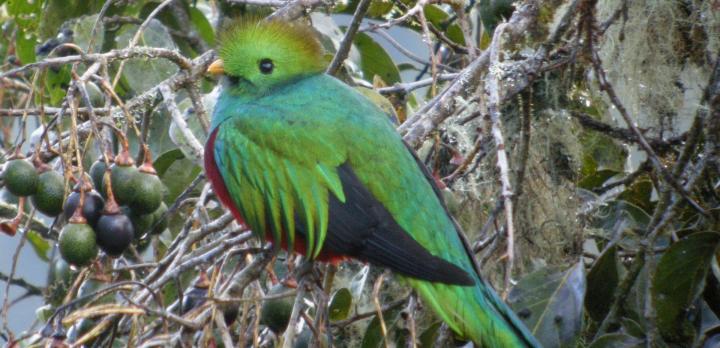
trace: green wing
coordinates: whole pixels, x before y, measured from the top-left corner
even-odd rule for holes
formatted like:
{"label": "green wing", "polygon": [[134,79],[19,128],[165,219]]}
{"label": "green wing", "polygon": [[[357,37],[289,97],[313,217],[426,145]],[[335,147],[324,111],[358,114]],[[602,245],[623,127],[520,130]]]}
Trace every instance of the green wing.
{"label": "green wing", "polygon": [[[229,192],[236,206],[251,228],[257,233],[271,233],[278,246],[285,238],[289,246],[294,246],[296,213],[305,223],[307,253],[311,258],[317,256],[321,250],[326,235],[328,220],[328,194],[332,193],[341,201],[345,200],[341,184],[335,169],[346,157],[334,150],[330,151],[331,155],[320,158],[309,151],[295,151],[283,144],[297,143],[315,147],[321,145],[317,141],[295,134],[288,134],[286,128],[279,122],[266,128],[269,133],[259,133],[256,127],[251,130],[246,129],[248,117],[229,120],[219,128],[215,148],[216,161]],[[271,123],[270,117],[259,112],[256,114],[245,114],[249,117],[256,117],[264,123]],[[276,139],[264,139],[265,135]],[[278,142],[277,138],[282,138],[283,142]]]}

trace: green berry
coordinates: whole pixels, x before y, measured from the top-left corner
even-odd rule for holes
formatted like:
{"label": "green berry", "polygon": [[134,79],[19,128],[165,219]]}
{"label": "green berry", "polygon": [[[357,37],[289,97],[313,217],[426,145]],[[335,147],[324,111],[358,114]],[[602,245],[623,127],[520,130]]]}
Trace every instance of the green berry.
{"label": "green berry", "polygon": [[163,201],[158,208],[153,213],[153,227],[151,233],[155,235],[160,234],[166,229],[168,228],[168,218],[164,216],[168,209],[167,205]]}
{"label": "green berry", "polygon": [[[278,334],[284,331],[289,322],[294,303],[294,296],[289,296],[287,297],[277,298],[266,300],[262,303],[260,323],[269,327],[274,332]],[[282,284],[274,285],[268,292],[267,295],[276,295],[286,292],[291,289]]]}
{"label": "green berry", "polygon": [[127,203],[131,209],[136,214],[150,214],[156,210],[162,202],[163,190],[163,185],[157,175],[141,172],[137,172],[132,179],[128,196],[129,201]]}
{"label": "green berry", "polygon": [[[135,176],[139,174],[137,168],[131,165],[130,166],[120,165],[116,163],[111,168],[111,183],[113,192],[117,203],[123,205],[129,203],[133,198],[132,194],[133,190],[132,186],[134,185],[133,180]],[[104,187],[102,191],[106,191]]]}
{"label": "green berry", "polygon": [[38,176],[38,183],[36,192],[31,197],[31,201],[37,210],[48,216],[55,217],[63,211],[63,203],[65,191],[64,178],[61,174],[55,171],[50,170],[43,173]]}
{"label": "green berry", "polygon": [[84,266],[90,264],[95,258],[98,252],[95,233],[91,227],[85,223],[69,223],[61,230],[59,238],[59,246],[61,255],[65,261],[76,266]]}
{"label": "green berry", "polygon": [[28,161],[21,159],[16,159],[7,162],[3,174],[3,178],[6,188],[12,193],[17,196],[28,196],[35,193],[38,185],[38,175],[34,166]]}
{"label": "green berry", "polygon": [[90,176],[93,182],[94,186],[100,193],[105,198],[105,193],[103,187],[104,187],[103,182],[105,172],[107,167],[105,162],[102,157],[95,161],[92,165],[89,171]]}

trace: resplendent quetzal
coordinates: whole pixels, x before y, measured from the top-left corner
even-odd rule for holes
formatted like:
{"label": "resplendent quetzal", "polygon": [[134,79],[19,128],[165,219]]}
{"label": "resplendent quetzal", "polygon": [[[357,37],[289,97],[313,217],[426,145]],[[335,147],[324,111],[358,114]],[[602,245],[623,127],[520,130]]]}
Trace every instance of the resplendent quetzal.
{"label": "resplendent quetzal", "polygon": [[385,113],[355,90],[325,73],[326,59],[312,29],[305,24],[276,21],[245,20],[228,31],[221,42],[220,58],[208,68],[210,73],[223,75],[223,89],[214,110],[210,134],[205,151],[206,172],[219,198],[233,213],[236,218],[267,239],[303,254],[310,259],[326,261],[351,257],[389,268],[412,286],[426,303],[458,334],[484,347],[536,347],[541,346],[524,325],[480,276],[467,246],[459,236],[459,228],[449,215],[432,178],[404,142]]}

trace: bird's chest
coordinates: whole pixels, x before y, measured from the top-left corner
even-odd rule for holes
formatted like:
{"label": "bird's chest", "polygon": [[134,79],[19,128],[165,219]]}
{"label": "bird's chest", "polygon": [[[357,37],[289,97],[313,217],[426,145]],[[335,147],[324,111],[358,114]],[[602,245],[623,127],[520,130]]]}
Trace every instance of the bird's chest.
{"label": "bird's chest", "polygon": [[206,145],[204,155],[204,164],[206,175],[211,184],[216,195],[224,206],[231,210],[232,214],[239,223],[245,224],[244,219],[234,203],[224,182],[214,157],[214,153],[215,143],[219,128],[217,128],[209,135]]}

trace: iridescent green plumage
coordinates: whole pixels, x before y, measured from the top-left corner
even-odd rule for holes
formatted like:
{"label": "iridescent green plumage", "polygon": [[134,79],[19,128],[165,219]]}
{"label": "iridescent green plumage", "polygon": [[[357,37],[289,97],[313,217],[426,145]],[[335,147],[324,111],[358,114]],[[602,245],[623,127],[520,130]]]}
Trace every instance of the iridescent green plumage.
{"label": "iridescent green plumage", "polygon": [[[448,214],[429,177],[404,144],[386,115],[356,91],[322,72],[320,47],[305,26],[276,22],[245,23],[225,38],[243,39],[225,43],[220,52],[227,78],[215,109],[206,166],[216,189],[226,193],[225,203],[235,209],[256,233],[271,235],[276,244],[285,243],[293,248],[301,238],[311,259],[328,252],[349,255],[391,268],[412,285],[422,297],[454,331],[482,345],[495,347],[540,346],[519,320],[480,277],[452,219]],[[268,59],[273,63],[272,72],[266,72]],[[296,64],[304,69],[288,68],[285,64]],[[297,47],[313,48],[298,53]]]}

